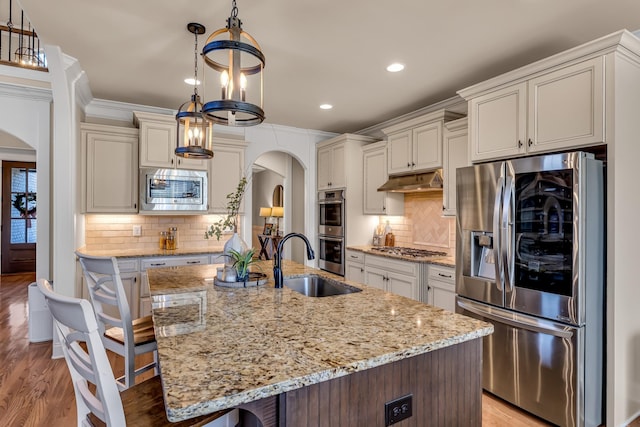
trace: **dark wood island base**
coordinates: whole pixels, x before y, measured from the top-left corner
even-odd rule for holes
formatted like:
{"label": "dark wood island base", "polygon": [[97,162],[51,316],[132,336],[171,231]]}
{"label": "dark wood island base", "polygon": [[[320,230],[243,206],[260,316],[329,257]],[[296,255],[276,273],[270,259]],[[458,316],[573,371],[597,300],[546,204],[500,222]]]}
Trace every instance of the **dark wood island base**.
{"label": "dark wood island base", "polygon": [[287,426],[303,427],[330,426],[385,426],[385,403],[407,395],[412,394],[412,416],[395,424],[399,427],[446,426],[480,426],[482,422],[482,337],[455,345],[355,373],[295,390],[239,406],[257,415],[264,427]]}

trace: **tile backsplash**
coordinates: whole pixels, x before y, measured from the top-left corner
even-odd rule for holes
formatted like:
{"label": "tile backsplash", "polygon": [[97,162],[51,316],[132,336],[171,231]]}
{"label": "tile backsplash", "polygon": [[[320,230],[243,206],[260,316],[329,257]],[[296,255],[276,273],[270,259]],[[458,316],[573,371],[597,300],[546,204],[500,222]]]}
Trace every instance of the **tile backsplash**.
{"label": "tile backsplash", "polygon": [[442,217],[442,211],[443,201],[441,192],[425,192],[423,193],[406,193],[404,207],[405,211],[404,216],[380,216],[380,223],[385,224],[388,219],[395,238],[395,246],[399,246],[441,251],[445,251],[450,255],[455,255],[455,217]]}
{"label": "tile backsplash", "polygon": [[[87,250],[141,249],[156,249],[159,244],[160,231],[167,231],[169,227],[178,227],[179,248],[220,248],[228,238],[224,235],[219,242],[214,238],[205,239],[204,234],[209,225],[221,218],[215,215],[166,216],[156,215],[85,215],[85,245]],[[142,235],[138,237],[132,235],[134,224],[142,227]]]}

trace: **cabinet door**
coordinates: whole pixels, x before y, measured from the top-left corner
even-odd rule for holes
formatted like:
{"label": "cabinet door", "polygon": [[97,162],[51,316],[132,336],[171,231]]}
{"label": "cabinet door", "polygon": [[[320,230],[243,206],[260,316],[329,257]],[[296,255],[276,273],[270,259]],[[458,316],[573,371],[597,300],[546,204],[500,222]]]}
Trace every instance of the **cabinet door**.
{"label": "cabinet door", "polygon": [[364,284],[375,287],[379,289],[386,290],[386,273],[384,270],[372,267],[366,266],[365,269],[365,275]]}
{"label": "cabinet door", "polygon": [[471,161],[480,161],[515,156],[526,153],[526,121],[527,117],[526,110],[527,106],[526,99],[527,88],[526,83],[521,83],[472,99],[469,104],[469,130],[471,134]]}
{"label": "cabinet door", "polygon": [[332,151],[331,147],[324,147],[317,150],[317,186],[318,190],[328,189],[331,188],[331,181],[332,155]]}
{"label": "cabinet door", "polygon": [[123,273],[121,272],[120,276],[124,288],[127,295],[127,299],[130,309],[132,319],[140,318],[139,311],[139,290],[138,290],[140,279],[140,275],[138,272],[132,273]]}
{"label": "cabinet door", "polygon": [[361,283],[365,283],[364,264],[358,263],[346,262],[345,267],[345,276],[347,280],[353,281]]}
{"label": "cabinet door", "polygon": [[346,177],[346,147],[344,142],[342,142],[333,146],[331,156],[332,165],[331,166],[331,175],[330,184],[331,188],[344,188],[347,186]]}
{"label": "cabinet door", "polygon": [[[445,131],[443,142],[443,157],[444,161],[443,170],[444,179],[443,188],[443,215],[448,216],[456,216],[456,168],[470,165],[468,152],[469,152],[468,130],[466,126],[460,129],[452,131]],[[467,119],[462,119],[464,124]]]}
{"label": "cabinet door", "polygon": [[386,171],[386,150],[383,145],[381,148],[374,151],[366,151],[363,153],[364,187],[363,198],[364,196],[363,207],[363,214],[385,214],[385,201],[386,192],[380,192],[376,190],[385,183],[388,178]]}
{"label": "cabinet door", "polygon": [[529,127],[528,132],[528,152],[552,151],[604,142],[604,62],[602,56],[546,74],[529,81],[528,94]]}
{"label": "cabinet door", "polygon": [[[226,214],[228,201],[226,197],[229,193],[234,193],[244,173],[244,147],[224,146],[218,146],[214,145],[214,157],[210,162],[211,169],[209,174],[210,176],[210,182],[209,213]],[[243,211],[243,204],[240,210]]]}
{"label": "cabinet door", "polygon": [[387,273],[387,291],[399,295],[404,296],[408,298],[419,300],[418,291],[417,280],[415,277],[407,276],[395,273]]}
{"label": "cabinet door", "polygon": [[[86,202],[86,212],[93,213],[136,213],[138,200],[138,139],[136,130],[126,128],[121,132],[105,130],[101,131],[89,130],[82,130],[83,148],[83,167],[85,178],[84,194]],[[116,129],[113,127],[104,127],[103,129]]]}
{"label": "cabinet door", "polygon": [[442,122],[437,122],[421,126],[413,129],[412,159],[412,171],[442,168]]}
{"label": "cabinet door", "polygon": [[455,312],[456,301],[455,300],[455,285],[436,280],[429,280],[429,286],[432,293],[432,300],[431,304],[449,311]]}
{"label": "cabinet door", "polygon": [[389,136],[387,144],[388,148],[388,166],[387,170],[388,174],[393,174],[407,172],[412,170],[413,155],[412,146],[412,139],[413,137],[412,130],[407,130]]}
{"label": "cabinet door", "polygon": [[175,166],[176,128],[176,123],[167,123],[148,121],[144,120],[139,122],[140,134],[140,166],[145,167],[158,167],[171,168]]}

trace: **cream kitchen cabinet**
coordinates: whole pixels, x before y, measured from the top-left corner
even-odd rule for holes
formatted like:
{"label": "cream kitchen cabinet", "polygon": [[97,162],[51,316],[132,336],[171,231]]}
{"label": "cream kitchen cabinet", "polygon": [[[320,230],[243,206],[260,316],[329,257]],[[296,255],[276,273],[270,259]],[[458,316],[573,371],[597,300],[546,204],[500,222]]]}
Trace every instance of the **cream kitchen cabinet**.
{"label": "cream kitchen cabinet", "polygon": [[445,110],[441,110],[388,127],[381,130],[388,136],[387,155],[388,166],[387,171],[390,175],[431,170],[441,168],[443,163],[442,147],[443,127],[444,122],[455,119],[460,118],[460,114],[449,112]]}
{"label": "cream kitchen cabinet", "polygon": [[193,159],[180,157],[175,155],[175,151],[177,138],[177,124],[174,116],[142,112],[134,112],[134,122],[139,127],[140,139],[140,167],[179,168],[197,170],[207,170],[209,166],[209,160],[205,159]]}
{"label": "cream kitchen cabinet", "polygon": [[97,124],[81,123],[81,193],[83,201],[82,205],[86,213],[136,213],[138,209],[138,129]]}
{"label": "cream kitchen cabinet", "polygon": [[428,291],[427,303],[455,313],[456,300],[454,268],[431,264],[428,267],[428,280],[427,293]]}
{"label": "cream kitchen cabinet", "polygon": [[470,165],[469,154],[468,131],[468,121],[466,117],[454,121],[446,122],[445,126],[443,142],[443,216],[456,216],[456,169],[462,167]]}
{"label": "cream kitchen cabinet", "polygon": [[365,283],[364,255],[364,253],[362,252],[350,250],[346,250],[345,255],[345,278],[348,280],[357,282],[361,283]]}
{"label": "cream kitchen cabinet", "polygon": [[389,292],[417,300],[421,299],[420,298],[419,286],[422,275],[422,264],[418,263],[373,255],[365,254],[365,284],[379,288]]}
{"label": "cream kitchen cabinet", "polygon": [[366,145],[362,147],[363,155],[364,186],[363,197],[363,214],[388,215],[404,215],[404,196],[402,193],[386,192],[380,192],[376,190],[388,180],[387,167],[387,144],[384,140],[376,143]]}
{"label": "cream kitchen cabinet", "polygon": [[345,168],[346,156],[346,142],[342,141],[328,146],[318,147],[317,152],[317,186],[318,190],[337,188],[342,188],[346,187],[346,172]]}
{"label": "cream kitchen cabinet", "polygon": [[[597,144],[605,143],[604,126],[605,117],[604,110],[604,58],[600,56],[569,65],[564,64],[530,75],[525,75],[516,83],[507,86],[501,85],[496,89],[488,86],[490,82],[459,91],[462,96],[469,101],[469,123],[471,158],[473,162],[556,151]],[[527,73],[527,66],[517,72]]]}
{"label": "cream kitchen cabinet", "polygon": [[[228,201],[226,197],[229,193],[234,193],[241,178],[245,176],[244,169],[244,156],[247,143],[243,141],[239,140],[220,138],[214,138],[213,151],[214,149],[214,157],[209,162],[209,208],[208,212],[214,214],[226,214]],[[241,212],[243,212],[244,203],[241,207]]]}

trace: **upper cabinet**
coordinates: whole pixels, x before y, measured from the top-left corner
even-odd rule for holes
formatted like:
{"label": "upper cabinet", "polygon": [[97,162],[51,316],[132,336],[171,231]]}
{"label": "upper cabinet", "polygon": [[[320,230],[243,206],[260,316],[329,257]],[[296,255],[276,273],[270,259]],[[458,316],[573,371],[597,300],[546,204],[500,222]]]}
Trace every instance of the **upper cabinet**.
{"label": "upper cabinet", "polygon": [[335,144],[319,147],[317,151],[317,183],[318,190],[337,188],[342,188],[346,187],[345,154],[345,142],[340,142]]}
{"label": "upper cabinet", "polygon": [[81,123],[81,162],[82,176],[81,180],[83,205],[86,213],[138,213],[138,129],[95,124]]}
{"label": "upper cabinet", "polygon": [[[604,112],[605,62],[603,56],[597,56],[589,59],[560,64],[544,69],[544,62],[517,70],[507,77],[501,77],[458,92],[469,101],[469,123],[471,158],[473,162],[556,151],[597,144],[605,142],[604,129],[605,116]],[[558,62],[562,57],[560,53],[549,64]]]}
{"label": "upper cabinet", "polygon": [[468,121],[466,117],[457,120],[448,122],[444,124],[445,127],[443,141],[443,216],[456,216],[456,169],[470,165],[468,135]]}
{"label": "upper cabinet", "polygon": [[400,193],[386,192],[379,192],[377,189],[387,181],[389,175],[386,173],[387,165],[387,143],[383,141],[362,146],[363,156],[364,186],[363,197],[363,214],[390,215],[404,215],[404,195]]}
{"label": "upper cabinet", "polygon": [[388,136],[388,166],[387,171],[389,175],[418,172],[442,168],[443,160],[442,148],[443,124],[447,121],[462,117],[462,115],[444,110],[440,110],[389,127],[381,130]]}
{"label": "upper cabinet", "polygon": [[192,159],[180,157],[175,155],[175,151],[177,138],[177,125],[175,117],[169,115],[140,112],[134,112],[134,122],[139,127],[140,139],[140,167],[179,168],[197,170],[208,170],[209,162],[207,159]]}
{"label": "upper cabinet", "polygon": [[[235,192],[239,182],[244,174],[244,154],[247,143],[241,140],[228,139],[224,138],[214,138],[213,144],[214,158],[208,161],[209,168],[209,213],[220,214],[226,214],[228,201],[226,197],[229,193]],[[243,211],[243,204],[240,210]]]}

